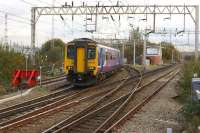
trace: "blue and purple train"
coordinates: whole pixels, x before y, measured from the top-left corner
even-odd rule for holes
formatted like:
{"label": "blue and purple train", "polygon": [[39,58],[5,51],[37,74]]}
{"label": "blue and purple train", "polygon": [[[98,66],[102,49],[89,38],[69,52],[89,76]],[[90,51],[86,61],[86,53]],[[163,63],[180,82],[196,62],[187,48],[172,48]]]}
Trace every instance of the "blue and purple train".
{"label": "blue and purple train", "polygon": [[75,85],[80,86],[87,86],[95,83],[100,80],[104,80],[107,76],[112,74],[115,71],[121,67],[122,63],[120,52],[120,50],[102,45],[95,41],[91,39],[85,38],[78,38],[80,39],[75,39],[67,44],[65,48],[64,69],[64,70],[67,75],[67,77],[68,81],[69,81]]}

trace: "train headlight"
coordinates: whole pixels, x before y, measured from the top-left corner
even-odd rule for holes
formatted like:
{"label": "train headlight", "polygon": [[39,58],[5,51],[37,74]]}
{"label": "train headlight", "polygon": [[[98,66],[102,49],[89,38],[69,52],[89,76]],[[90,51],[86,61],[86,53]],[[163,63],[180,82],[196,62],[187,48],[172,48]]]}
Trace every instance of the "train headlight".
{"label": "train headlight", "polygon": [[69,70],[72,70],[74,68],[71,66],[67,66],[68,71]]}
{"label": "train headlight", "polygon": [[95,67],[91,66],[90,65],[89,70],[95,70]]}

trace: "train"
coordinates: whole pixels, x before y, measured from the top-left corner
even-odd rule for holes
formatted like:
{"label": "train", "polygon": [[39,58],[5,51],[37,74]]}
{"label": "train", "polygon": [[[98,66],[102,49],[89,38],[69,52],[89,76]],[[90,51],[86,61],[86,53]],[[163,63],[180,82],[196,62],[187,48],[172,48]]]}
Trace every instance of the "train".
{"label": "train", "polygon": [[91,39],[87,38],[79,38],[71,41],[67,43],[65,47],[64,66],[64,72],[66,73],[68,81],[77,86],[89,86],[95,84],[99,81],[103,80],[114,73],[117,70],[122,66],[122,61],[119,49],[112,48],[101,44]]}

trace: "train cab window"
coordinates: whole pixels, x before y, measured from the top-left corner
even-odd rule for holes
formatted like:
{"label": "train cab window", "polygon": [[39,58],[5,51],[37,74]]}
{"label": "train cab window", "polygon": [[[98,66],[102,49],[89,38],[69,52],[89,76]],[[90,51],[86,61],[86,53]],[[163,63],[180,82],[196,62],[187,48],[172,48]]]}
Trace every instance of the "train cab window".
{"label": "train cab window", "polygon": [[75,50],[74,46],[68,46],[67,49],[67,57],[70,58],[74,58],[75,56]]}
{"label": "train cab window", "polygon": [[88,47],[87,52],[88,59],[95,59],[96,55],[96,49],[94,48],[89,48]]}

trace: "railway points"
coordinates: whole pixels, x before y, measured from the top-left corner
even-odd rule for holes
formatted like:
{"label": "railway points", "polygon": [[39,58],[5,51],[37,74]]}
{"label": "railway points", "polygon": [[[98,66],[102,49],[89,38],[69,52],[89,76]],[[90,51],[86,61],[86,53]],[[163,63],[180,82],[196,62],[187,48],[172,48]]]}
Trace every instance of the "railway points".
{"label": "railway points", "polygon": [[[61,128],[58,126],[60,128],[57,128],[53,127],[57,130],[52,132],[56,132],[66,131],[71,132],[79,132],[83,131],[88,132],[92,132],[105,131],[106,128],[101,129],[101,124],[105,124],[101,122],[107,122],[110,120],[109,117],[109,115],[113,119],[117,116],[113,115],[114,112],[119,109],[120,105],[125,104],[126,104],[125,102],[128,97],[129,94],[131,94],[131,91],[130,92],[123,95],[117,99],[112,101],[112,102],[106,104],[100,108],[98,108],[90,113],[86,114],[82,117],[72,122],[62,121],[64,122],[59,125],[62,125]],[[162,76],[156,79],[155,80],[155,81],[161,78]],[[135,92],[134,88],[131,89],[133,89],[132,91]],[[108,113],[106,113],[106,110],[108,110]],[[135,88],[136,90],[137,88],[137,87]],[[71,120],[69,119],[68,119],[69,121]],[[51,132],[51,131],[52,130],[48,131]],[[141,86],[140,88],[142,88]],[[46,132],[48,132],[47,130]]]}
{"label": "railway points", "polygon": [[[173,80],[168,83],[160,92],[160,93],[153,97],[151,101],[145,105],[144,106],[141,110],[135,114],[130,113],[131,117],[130,117],[126,120],[122,121],[122,120],[118,122],[118,127],[116,123],[112,128],[114,133],[121,132],[166,132],[167,128],[171,128],[173,132],[181,132],[181,126],[178,119],[177,118],[177,112],[179,112],[183,105],[179,103],[174,100],[174,97],[178,96],[177,95],[177,88],[178,82],[180,79],[180,75],[176,75]],[[140,124],[140,123],[144,123],[145,124]]]}
{"label": "railway points", "polygon": [[[76,96],[79,96],[75,94],[74,96],[72,95],[72,97]],[[104,93],[109,91],[107,90],[106,89]],[[32,104],[36,106],[38,105],[36,104]],[[83,92],[85,91],[87,90],[83,90]],[[70,98],[71,96],[71,95],[69,96]],[[45,101],[42,102],[45,103]],[[31,107],[32,106],[27,106],[30,107]],[[61,97],[63,96],[58,96]],[[69,98],[64,98],[67,99]],[[121,92],[123,92],[122,90]],[[100,93],[102,93],[101,91]],[[63,101],[62,99],[61,101]],[[111,84],[112,84],[112,83],[111,82]],[[119,94],[118,95],[119,97]],[[116,94],[116,96],[117,96],[117,95]],[[56,99],[56,98],[55,97],[55,99]],[[58,99],[57,98],[57,100],[58,100]],[[48,100],[47,99],[47,101],[48,101]],[[76,100],[75,99],[75,101],[76,101]],[[51,100],[51,102],[52,102],[52,101]],[[57,103],[58,103],[58,102],[57,101]],[[60,101],[60,103],[61,103],[61,102]],[[39,105],[40,105],[40,104],[39,103]],[[42,105],[42,104],[41,103],[41,105]],[[24,109],[25,109],[25,108],[24,107]],[[30,108],[30,109],[31,109],[32,108]],[[56,110],[56,109],[55,108],[55,110]],[[19,109],[19,111],[20,111],[20,110]],[[14,112],[13,111],[13,113],[14,113]]]}

